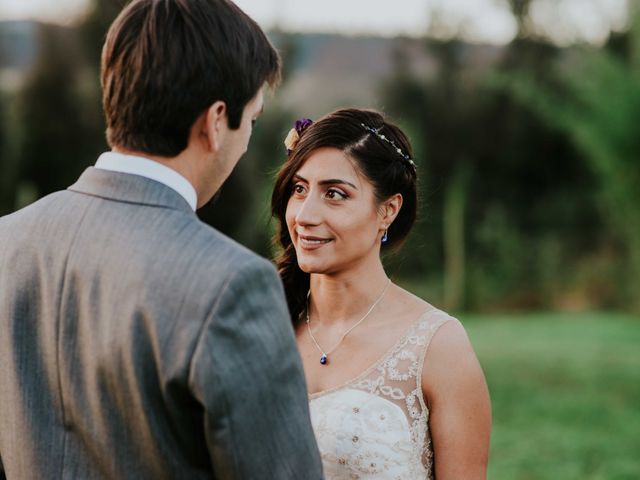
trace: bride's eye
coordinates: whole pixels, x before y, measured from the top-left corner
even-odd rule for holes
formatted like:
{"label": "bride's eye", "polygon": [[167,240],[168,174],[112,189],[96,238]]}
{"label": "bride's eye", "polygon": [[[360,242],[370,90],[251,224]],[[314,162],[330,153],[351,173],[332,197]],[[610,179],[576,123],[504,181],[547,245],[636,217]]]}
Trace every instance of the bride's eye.
{"label": "bride's eye", "polygon": [[329,188],[325,194],[325,197],[330,200],[344,200],[349,197],[343,192],[339,190],[333,188]]}
{"label": "bride's eye", "polygon": [[292,190],[292,194],[299,195],[304,195],[305,191],[305,187],[302,184],[298,183],[294,185]]}

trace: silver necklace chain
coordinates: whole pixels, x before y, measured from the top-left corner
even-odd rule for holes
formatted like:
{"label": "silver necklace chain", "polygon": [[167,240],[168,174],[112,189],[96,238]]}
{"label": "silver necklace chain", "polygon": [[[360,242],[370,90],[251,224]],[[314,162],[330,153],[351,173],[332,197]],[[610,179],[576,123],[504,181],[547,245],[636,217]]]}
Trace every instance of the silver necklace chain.
{"label": "silver necklace chain", "polygon": [[319,362],[324,365],[328,363],[328,356],[337,349],[347,335],[367,318],[369,315],[380,302],[391,284],[390,278],[382,292],[362,318],[358,320],[355,324],[345,331],[340,339],[333,348],[325,352],[316,339],[311,330],[310,325],[310,313],[309,302],[311,291],[309,290],[307,294],[306,305],[306,324],[309,335],[315,345],[322,355]]}

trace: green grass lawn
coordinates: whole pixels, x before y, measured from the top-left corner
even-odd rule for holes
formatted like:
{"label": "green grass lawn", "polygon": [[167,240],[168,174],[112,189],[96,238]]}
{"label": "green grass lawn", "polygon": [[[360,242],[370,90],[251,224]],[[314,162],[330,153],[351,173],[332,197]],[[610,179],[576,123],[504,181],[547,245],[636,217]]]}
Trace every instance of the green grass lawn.
{"label": "green grass lawn", "polygon": [[485,371],[491,393],[493,409],[493,426],[489,476],[491,480],[578,479],[640,479],[640,318],[616,314],[533,314],[508,316],[484,315],[460,315]]}

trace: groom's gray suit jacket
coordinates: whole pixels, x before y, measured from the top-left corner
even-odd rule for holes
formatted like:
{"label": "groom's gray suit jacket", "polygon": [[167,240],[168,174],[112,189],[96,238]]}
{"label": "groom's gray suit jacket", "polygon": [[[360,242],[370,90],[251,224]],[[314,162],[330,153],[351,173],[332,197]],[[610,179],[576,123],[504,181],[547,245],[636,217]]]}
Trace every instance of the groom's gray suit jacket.
{"label": "groom's gray suit jacket", "polygon": [[89,168],[69,190],[58,192],[0,220],[0,475],[10,479],[77,478],[157,479],[166,478],[321,479],[321,464],[310,422],[304,378],[279,278],[272,265],[199,221],[187,202],[170,188],[144,177]]}

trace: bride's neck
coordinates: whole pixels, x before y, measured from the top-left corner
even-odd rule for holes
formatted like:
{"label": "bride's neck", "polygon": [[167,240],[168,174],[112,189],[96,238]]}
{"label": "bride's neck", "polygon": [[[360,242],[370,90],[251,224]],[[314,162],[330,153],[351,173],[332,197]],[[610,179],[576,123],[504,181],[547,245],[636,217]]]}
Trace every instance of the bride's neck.
{"label": "bride's neck", "polygon": [[349,323],[354,317],[361,316],[379,297],[386,287],[389,280],[381,264],[376,268],[365,271],[350,271],[335,275],[317,274],[311,274],[310,285],[311,294],[310,307],[318,322],[326,323],[343,322]]}

